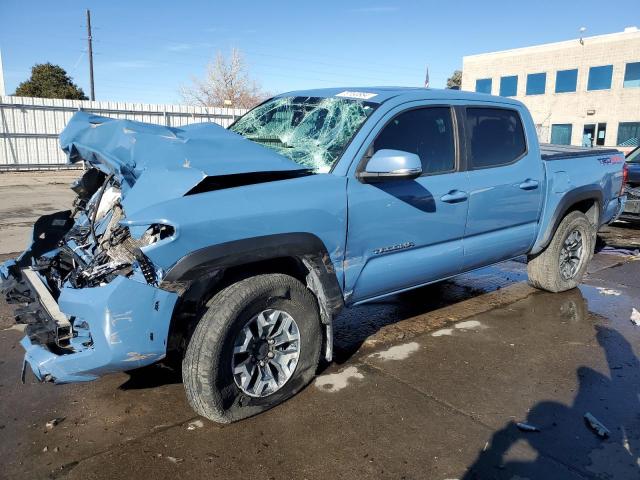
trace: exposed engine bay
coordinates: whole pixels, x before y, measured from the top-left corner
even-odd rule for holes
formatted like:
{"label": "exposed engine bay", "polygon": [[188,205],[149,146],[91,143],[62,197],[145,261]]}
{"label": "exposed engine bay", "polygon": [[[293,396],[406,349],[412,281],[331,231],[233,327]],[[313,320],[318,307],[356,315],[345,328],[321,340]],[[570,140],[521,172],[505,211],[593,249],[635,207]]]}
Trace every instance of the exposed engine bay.
{"label": "exposed engine bay", "polygon": [[[158,280],[157,272],[140,248],[174,234],[173,227],[165,225],[152,225],[137,239],[133,237],[128,226],[121,223],[126,217],[121,202],[121,188],[115,176],[106,174],[92,167],[70,186],[77,195],[73,205],[73,209],[41,217],[34,226],[32,246],[14,264],[16,277],[20,277],[18,270],[28,269],[38,273],[56,302],[63,287],[77,289],[95,287],[107,284],[119,275],[135,278],[150,285],[156,285]],[[64,348],[71,335],[71,324],[67,332],[60,332],[60,323],[51,318],[51,312],[44,312],[42,302],[34,297],[38,286],[22,281],[15,281],[3,288],[7,301],[21,304],[16,313],[17,321],[28,324],[27,335],[40,343]]]}
{"label": "exposed engine bay", "polygon": [[150,244],[171,234],[172,228],[165,225],[155,225],[147,230],[140,239],[133,239],[128,227],[119,223],[126,217],[120,201],[121,195],[120,187],[114,176],[106,176],[97,169],[90,169],[77,181],[71,187],[78,195],[69,218],[74,219],[74,224],[64,236],[59,245],[59,252],[53,257],[44,256],[36,259],[34,268],[40,271],[47,279],[52,292],[60,289],[65,282],[75,288],[93,287],[110,281],[116,275],[131,275],[135,267],[139,269],[147,283],[156,284],[156,275],[152,266],[139,247]]}

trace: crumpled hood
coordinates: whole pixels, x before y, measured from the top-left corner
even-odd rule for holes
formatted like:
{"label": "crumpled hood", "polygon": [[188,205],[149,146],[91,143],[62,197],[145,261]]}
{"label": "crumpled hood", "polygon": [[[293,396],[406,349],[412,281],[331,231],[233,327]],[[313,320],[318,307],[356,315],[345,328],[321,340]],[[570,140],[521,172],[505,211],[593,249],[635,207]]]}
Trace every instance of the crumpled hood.
{"label": "crumpled hood", "polygon": [[193,124],[177,128],[126,120],[114,119],[90,114],[80,111],[75,114],[60,135],[61,148],[68,156],[70,163],[85,161],[107,174],[113,174],[120,180],[124,207],[130,213],[156,203],[183,196],[207,177],[267,172],[289,172],[306,171],[306,168],[275,152],[214,123]]}
{"label": "crumpled hood", "polygon": [[274,151],[248,140],[241,136],[214,123],[193,124],[177,128],[126,120],[114,119],[90,114],[80,111],[75,114],[60,135],[61,147],[72,163],[84,160],[107,173],[119,174],[132,186],[145,170],[169,170],[192,169],[200,172],[200,177],[243,173],[305,170],[301,166]]}

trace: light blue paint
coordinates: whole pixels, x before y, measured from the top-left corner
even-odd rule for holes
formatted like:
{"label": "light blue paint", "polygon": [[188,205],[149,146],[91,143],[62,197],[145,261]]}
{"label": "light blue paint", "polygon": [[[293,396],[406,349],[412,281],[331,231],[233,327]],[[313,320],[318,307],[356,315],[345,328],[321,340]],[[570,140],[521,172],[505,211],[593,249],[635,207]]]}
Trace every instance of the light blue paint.
{"label": "light blue paint", "polygon": [[64,383],[93,380],[104,374],[137,368],[153,363],[165,357],[169,324],[177,297],[175,293],[167,292],[139,282],[120,276],[108,284],[100,287],[81,289],[63,288],[59,300],[60,309],[67,315],[76,317],[75,323],[79,325],[86,321],[88,327],[79,329],[82,333],[89,332],[94,345],[86,347],[81,344],[89,339],[84,334],[74,338],[71,344],[75,354],[57,355],[40,345],[32,344],[26,336],[21,343],[26,352],[25,357],[35,375],[40,379],[50,376],[58,383]]}
{"label": "light blue paint", "polygon": [[[369,100],[379,104],[329,173],[254,184],[185,196],[203,177],[239,173],[301,170],[300,166],[270,150],[217,127],[204,125],[175,129],[98,118],[79,112],[60,139],[67,152],[79,152],[87,161],[119,176],[128,184],[123,200],[127,223],[139,236],[150,223],[165,223],[175,226],[175,235],[143,249],[160,273],[168,271],[183,257],[196,250],[213,245],[281,233],[309,233],[320,239],[326,248],[347,305],[375,299],[520,255],[541,250],[565,197],[578,187],[591,186],[603,197],[601,224],[611,220],[620,210],[621,163],[609,154],[542,162],[533,122],[524,105],[517,100],[449,90],[382,88],[343,88],[295,92],[299,96],[333,96],[345,90],[374,94]],[[58,302],[65,315],[76,317],[76,336],[71,345],[75,353],[60,356],[23,339],[27,360],[38,377],[53,376],[57,382],[85,381],[113,371],[126,370],[157,361],[166,355],[167,334],[177,295],[147,284],[138,273],[130,278],[120,277],[101,287],[81,289],[63,288]],[[365,183],[358,178],[358,169],[372,140],[395,116],[408,109],[433,106],[511,108],[519,114],[525,129],[527,152],[515,163],[494,168],[464,169],[469,160],[461,155],[457,171],[381,183]],[[4,264],[0,272],[7,278],[9,264]],[[89,337],[94,342],[89,348],[83,345]]]}

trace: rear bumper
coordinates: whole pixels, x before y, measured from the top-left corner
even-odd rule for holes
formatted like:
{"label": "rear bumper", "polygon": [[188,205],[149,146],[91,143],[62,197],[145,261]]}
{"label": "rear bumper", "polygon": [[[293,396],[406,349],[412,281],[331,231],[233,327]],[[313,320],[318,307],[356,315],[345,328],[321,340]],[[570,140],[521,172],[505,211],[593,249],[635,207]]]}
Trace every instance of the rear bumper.
{"label": "rear bumper", "polygon": [[99,287],[79,289],[63,288],[57,300],[59,311],[68,319],[70,326],[69,338],[62,345],[55,336],[37,334],[51,318],[43,318],[42,311],[47,313],[46,302],[22,275],[16,275],[15,268],[11,268],[11,261],[0,266],[0,287],[6,291],[7,287],[21,287],[37,305],[28,311],[38,310],[38,316],[27,319],[29,334],[20,342],[25,350],[25,361],[39,380],[66,383],[93,380],[104,374],[137,368],[153,363],[165,357],[166,353],[168,331],[177,295],[119,275],[110,283]]}
{"label": "rear bumper", "polygon": [[629,195],[627,199],[626,203],[622,212],[620,216],[621,219],[640,220],[640,197],[633,196]]}
{"label": "rear bumper", "polygon": [[607,224],[615,222],[618,219],[625,209],[625,206],[627,202],[627,197],[624,195],[610,201],[605,212],[604,219],[604,223]]}

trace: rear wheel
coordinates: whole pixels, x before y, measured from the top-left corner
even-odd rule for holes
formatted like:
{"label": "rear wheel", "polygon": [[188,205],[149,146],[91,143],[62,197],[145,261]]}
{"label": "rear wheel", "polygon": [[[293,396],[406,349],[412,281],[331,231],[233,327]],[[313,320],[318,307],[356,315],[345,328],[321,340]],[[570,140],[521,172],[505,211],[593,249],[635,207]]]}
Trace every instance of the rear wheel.
{"label": "rear wheel", "polygon": [[548,247],[542,252],[537,255],[528,257],[528,269],[529,283],[537,288],[552,292],[560,292],[576,287],[581,281],[593,254],[595,243],[594,227],[583,213],[575,211],[569,213],[560,223]]}
{"label": "rear wheel", "polygon": [[254,415],[272,407],[291,397],[314,378],[318,364],[322,340],[319,313],[315,297],[302,283],[290,276],[279,274],[253,276],[232,285],[213,296],[189,343],[183,365],[183,379],[188,401],[197,413],[216,422],[227,423]]}

